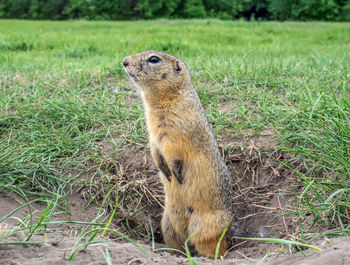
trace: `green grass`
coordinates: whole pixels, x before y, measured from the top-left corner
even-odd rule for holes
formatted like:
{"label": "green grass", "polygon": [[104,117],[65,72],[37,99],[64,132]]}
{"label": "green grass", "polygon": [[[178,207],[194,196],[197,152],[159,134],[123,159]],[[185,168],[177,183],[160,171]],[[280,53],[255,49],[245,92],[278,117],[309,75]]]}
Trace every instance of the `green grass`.
{"label": "green grass", "polygon": [[[93,160],[103,169],[105,157],[100,153],[101,143],[107,143],[118,152],[124,145],[132,145],[136,148],[145,148],[147,144],[147,135],[141,102],[127,85],[126,76],[121,65],[122,57],[149,49],[166,51],[179,57],[189,66],[194,83],[216,135],[223,132],[233,137],[246,134],[250,130],[257,135],[265,129],[273,129],[280,140],[282,149],[295,153],[305,161],[306,172],[299,172],[296,180],[303,188],[296,196],[296,210],[292,213],[300,216],[300,239],[320,236],[304,230],[315,225],[322,226],[325,235],[343,235],[350,230],[350,34],[350,23],[238,22],[211,20],[165,20],[129,22],[97,22],[75,21],[63,22],[0,20],[0,193],[16,193],[26,201],[30,201],[33,196],[38,196],[49,205],[44,215],[33,223],[24,223],[30,233],[44,226],[57,209],[69,211],[65,204],[68,189],[79,182],[73,172],[85,171],[89,168],[88,161]],[[222,103],[228,101],[231,107],[230,111],[222,111]],[[103,256],[108,260],[108,249]],[[102,170],[107,178],[108,172]]]}

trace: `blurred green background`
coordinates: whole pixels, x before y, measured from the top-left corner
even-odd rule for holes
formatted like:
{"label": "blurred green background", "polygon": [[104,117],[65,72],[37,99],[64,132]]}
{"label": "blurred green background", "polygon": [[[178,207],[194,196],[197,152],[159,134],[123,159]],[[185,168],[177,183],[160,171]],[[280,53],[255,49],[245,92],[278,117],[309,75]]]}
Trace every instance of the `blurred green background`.
{"label": "blurred green background", "polygon": [[271,20],[303,20],[350,21],[350,0],[292,0],[51,0],[47,1],[43,0],[2,0],[0,4],[0,18],[37,19],[49,19],[58,20],[73,19],[96,20],[122,20],[143,19],[166,18],[203,18],[238,19],[242,18],[246,19]]}

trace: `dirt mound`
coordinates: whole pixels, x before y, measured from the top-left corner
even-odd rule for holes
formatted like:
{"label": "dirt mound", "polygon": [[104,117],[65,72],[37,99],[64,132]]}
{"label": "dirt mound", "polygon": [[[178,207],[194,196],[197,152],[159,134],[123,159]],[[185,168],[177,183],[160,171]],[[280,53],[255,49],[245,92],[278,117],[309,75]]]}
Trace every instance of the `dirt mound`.
{"label": "dirt mound", "polygon": [[[235,218],[234,235],[248,237],[273,237],[284,238],[291,235],[295,230],[296,224],[292,217],[280,215],[290,210],[289,206],[291,197],[297,187],[293,186],[293,179],[294,175],[290,167],[295,168],[300,161],[291,162],[294,155],[283,152],[274,152],[275,148],[273,135],[269,133],[258,137],[252,137],[244,141],[240,140],[243,144],[234,148],[226,143],[233,141],[228,136],[220,136],[219,147],[226,147],[221,149],[233,180]],[[81,189],[83,197],[88,201],[95,200],[99,203],[107,196],[112,199],[107,203],[112,211],[117,204],[117,215],[114,221],[115,227],[132,237],[149,243],[153,235],[157,243],[163,243],[160,230],[160,222],[164,199],[163,188],[158,177],[158,171],[154,165],[148,150],[137,150],[129,147],[121,152],[111,150],[108,143],[101,143],[101,161],[90,161],[89,169],[93,163],[96,168],[90,181]],[[251,242],[232,241],[231,246],[238,244],[240,249],[244,245],[251,246],[256,244]],[[113,198],[119,198],[116,205]]]}

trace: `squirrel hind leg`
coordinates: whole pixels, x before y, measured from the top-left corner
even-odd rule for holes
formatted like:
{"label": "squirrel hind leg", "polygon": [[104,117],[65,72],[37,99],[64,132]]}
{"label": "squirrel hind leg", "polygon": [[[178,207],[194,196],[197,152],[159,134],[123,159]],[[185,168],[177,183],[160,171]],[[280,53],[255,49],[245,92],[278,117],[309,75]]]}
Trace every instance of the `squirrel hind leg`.
{"label": "squirrel hind leg", "polygon": [[185,251],[183,245],[183,243],[175,231],[172,225],[166,212],[165,213],[164,211],[163,216],[161,223],[161,227],[163,238],[166,244],[167,248],[174,249],[176,249],[174,250],[169,250],[170,253],[179,255],[181,253],[177,251],[176,250],[179,250],[183,252]]}
{"label": "squirrel hind leg", "polygon": [[[203,256],[205,256],[211,258],[215,258],[215,254],[218,243],[220,236],[218,237],[210,239],[200,240],[199,240],[195,242],[195,248],[198,252],[200,254]],[[224,256],[227,249],[227,245],[225,237],[220,243],[219,251],[218,253],[218,257],[223,256]]]}
{"label": "squirrel hind leg", "polygon": [[[191,240],[199,254],[212,258],[214,258],[217,246],[220,238],[222,234],[226,227],[228,227],[231,221],[231,215],[228,211],[218,210],[210,214],[208,213],[204,215],[199,214],[195,215],[194,213],[190,221],[189,230],[190,234],[194,232],[196,233]],[[217,256],[224,256],[227,249],[227,242],[226,235],[220,243],[219,251]]]}

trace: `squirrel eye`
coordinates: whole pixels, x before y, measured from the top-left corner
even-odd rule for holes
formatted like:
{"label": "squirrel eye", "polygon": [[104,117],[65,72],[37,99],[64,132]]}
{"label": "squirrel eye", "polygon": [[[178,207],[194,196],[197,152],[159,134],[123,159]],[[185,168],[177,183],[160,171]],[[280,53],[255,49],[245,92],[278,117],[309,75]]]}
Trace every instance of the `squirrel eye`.
{"label": "squirrel eye", "polygon": [[152,56],[148,59],[148,63],[149,62],[153,64],[155,64],[159,62],[160,61],[162,60],[158,57],[156,56]]}

